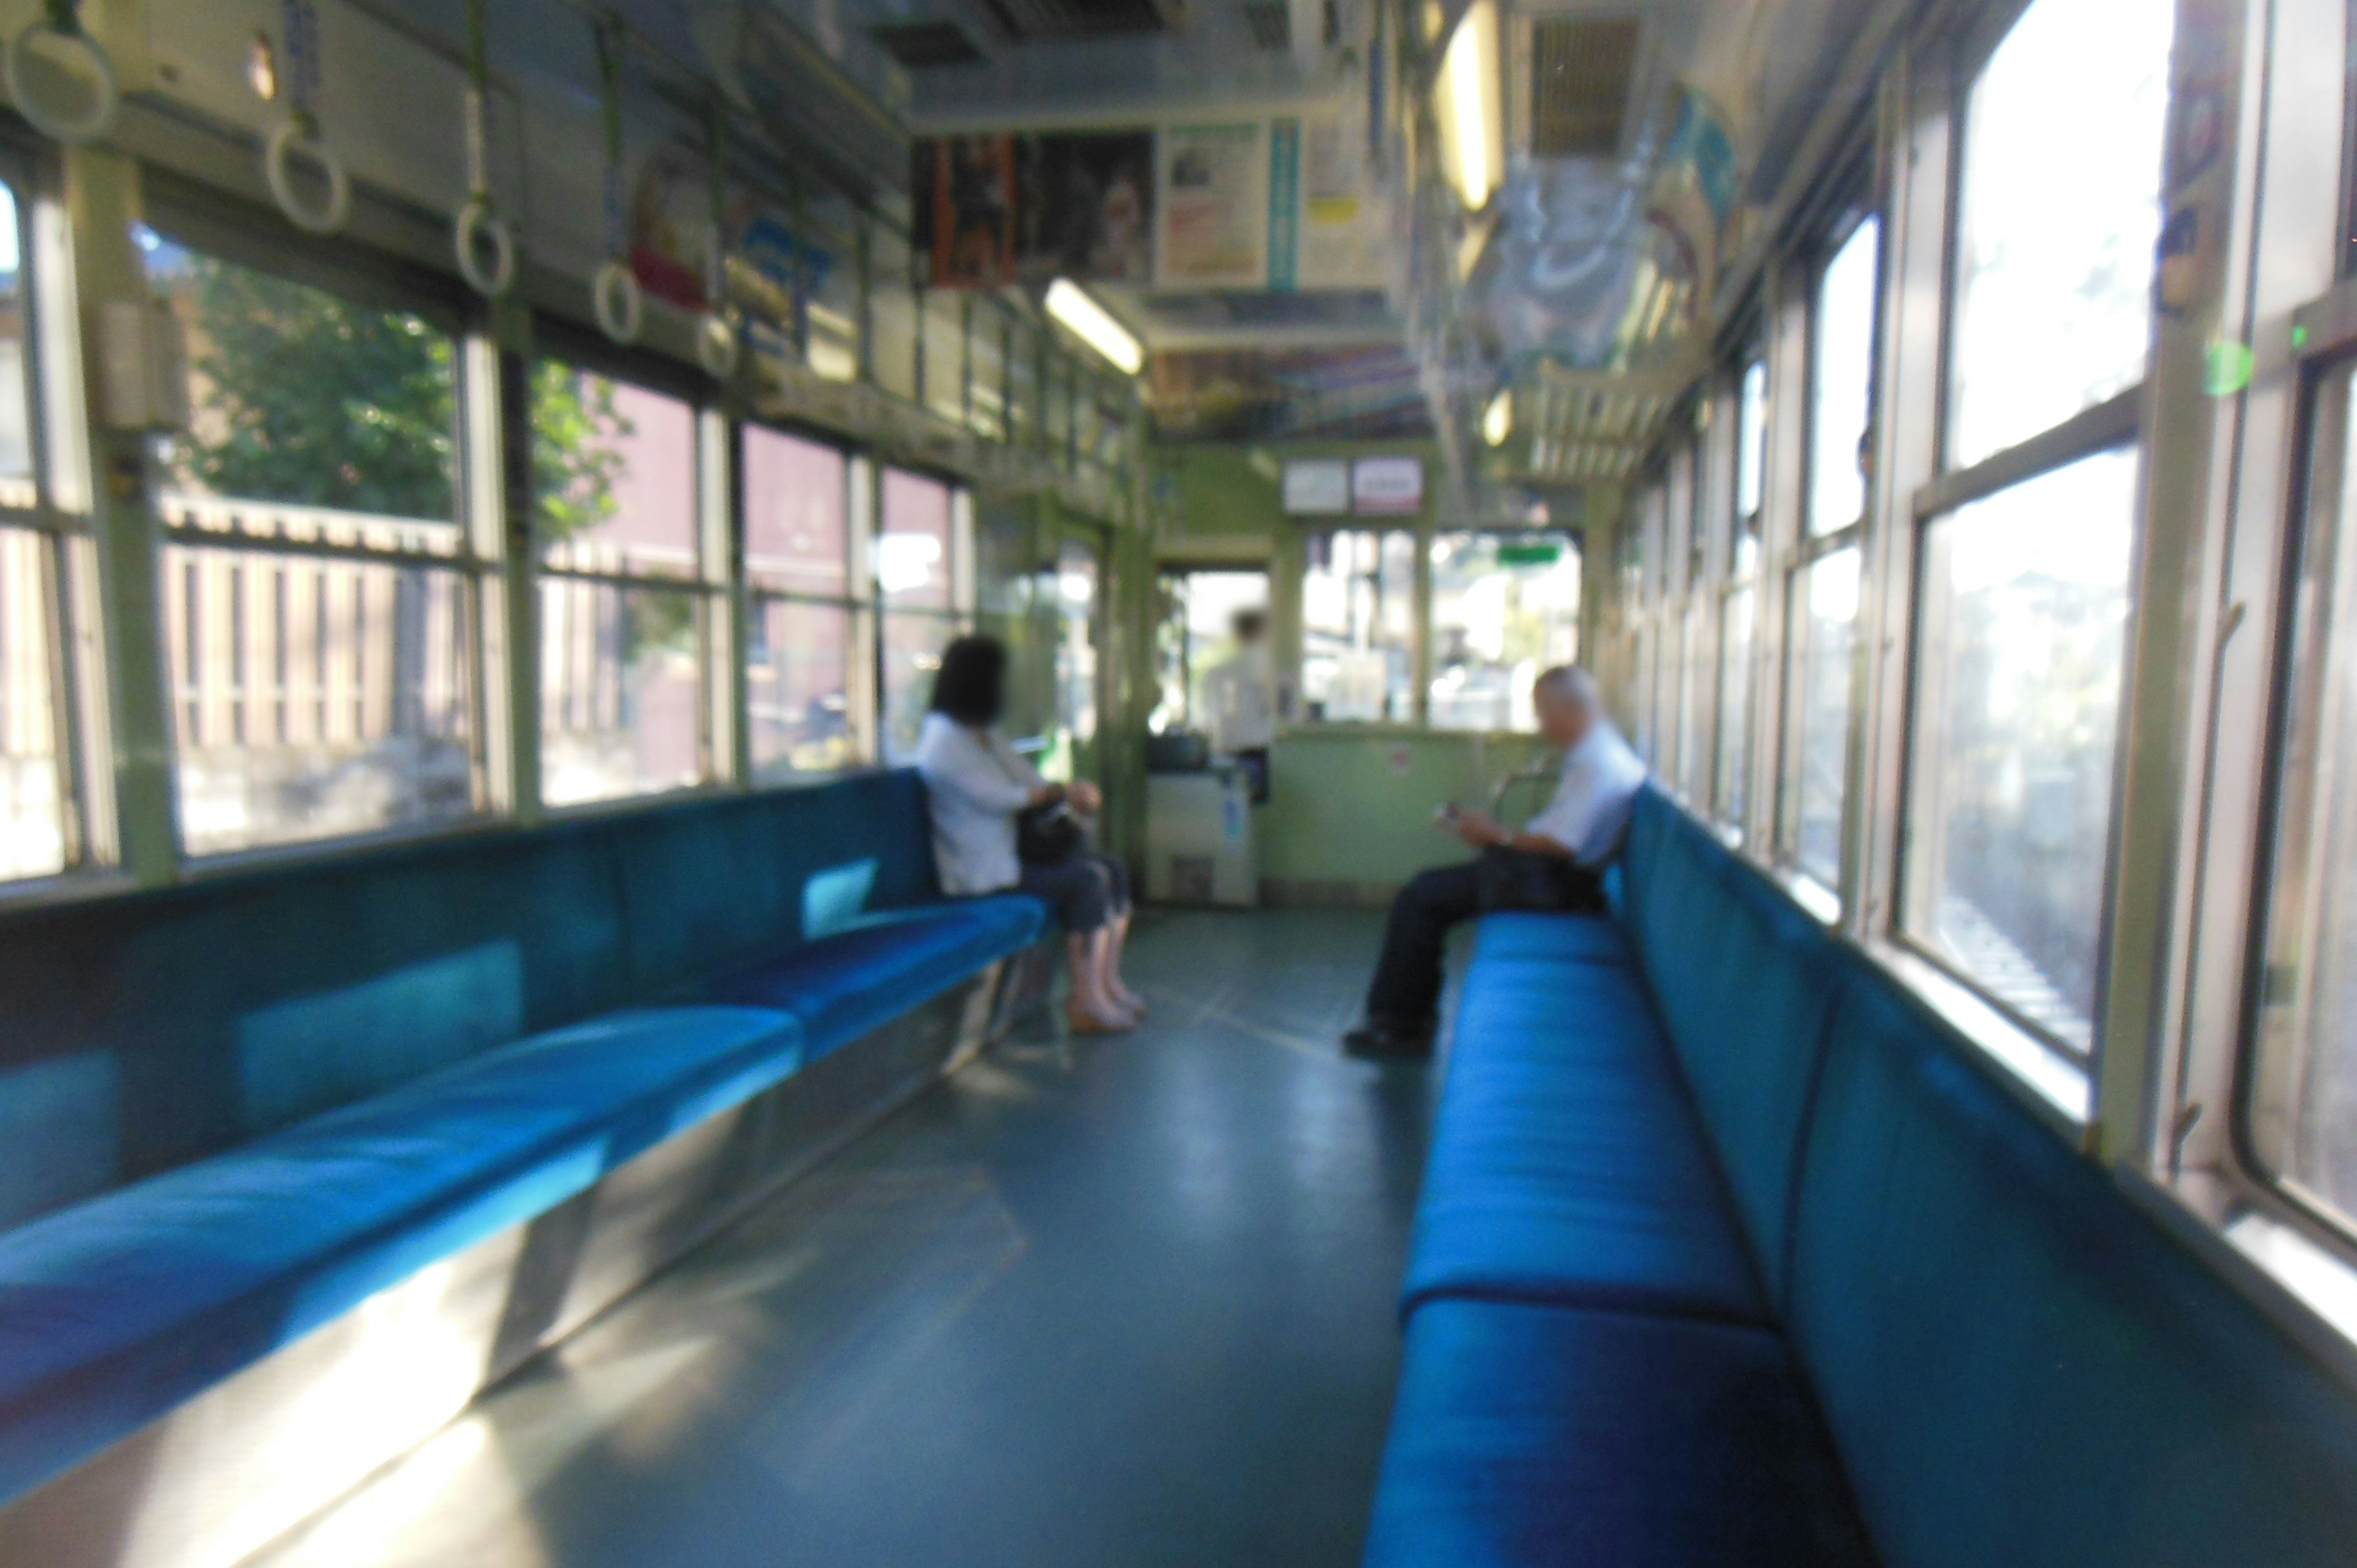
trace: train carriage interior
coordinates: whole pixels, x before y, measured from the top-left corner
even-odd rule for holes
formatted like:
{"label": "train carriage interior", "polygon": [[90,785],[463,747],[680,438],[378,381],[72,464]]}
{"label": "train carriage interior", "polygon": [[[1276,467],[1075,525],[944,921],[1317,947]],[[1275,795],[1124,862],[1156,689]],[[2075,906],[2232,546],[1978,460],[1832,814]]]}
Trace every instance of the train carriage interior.
{"label": "train carriage interior", "polygon": [[2357,1562],[2357,5],[2348,0],[0,0],[0,1563],[10,1568],[2345,1568]]}

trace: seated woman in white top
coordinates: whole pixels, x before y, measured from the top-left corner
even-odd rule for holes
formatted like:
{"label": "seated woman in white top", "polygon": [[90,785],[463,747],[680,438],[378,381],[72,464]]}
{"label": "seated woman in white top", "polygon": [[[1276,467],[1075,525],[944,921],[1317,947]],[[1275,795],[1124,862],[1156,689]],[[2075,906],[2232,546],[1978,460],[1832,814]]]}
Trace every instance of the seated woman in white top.
{"label": "seated woman in white top", "polygon": [[1017,857],[1017,816],[1028,808],[1065,802],[1081,812],[1095,812],[1103,802],[1095,785],[1082,780],[1067,786],[1048,783],[993,727],[1003,712],[1007,658],[1004,646],[987,636],[954,639],[944,651],[914,762],[927,787],[939,878],[944,893],[955,897],[1018,890],[1045,901],[1067,935],[1072,981],[1068,1016],[1073,1028],[1083,1033],[1126,1029],[1144,1015],[1144,1003],[1122,983],[1119,967],[1130,918],[1127,875],[1118,862],[1082,846],[1054,865],[1026,864]]}

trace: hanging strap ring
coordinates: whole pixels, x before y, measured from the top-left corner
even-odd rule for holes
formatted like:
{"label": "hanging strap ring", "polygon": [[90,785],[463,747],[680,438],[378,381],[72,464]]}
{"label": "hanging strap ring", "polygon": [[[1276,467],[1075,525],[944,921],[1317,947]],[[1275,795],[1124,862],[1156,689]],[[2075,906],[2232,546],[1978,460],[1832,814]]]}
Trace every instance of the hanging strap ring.
{"label": "hanging strap ring", "polygon": [[628,345],[638,339],[642,319],[642,291],[630,268],[619,258],[610,258],[600,266],[592,280],[593,302],[597,322],[608,338],[619,344]]}
{"label": "hanging strap ring", "polygon": [[[349,215],[350,192],[349,178],[340,162],[316,131],[307,130],[300,117],[291,117],[278,125],[270,135],[265,147],[264,172],[274,198],[288,220],[307,232],[326,236],[341,230]],[[314,163],[326,187],[324,199],[316,206],[306,206],[293,184],[291,160],[298,156]]]}
{"label": "hanging strap ring", "polygon": [[[488,195],[477,195],[459,212],[453,231],[458,269],[468,285],[485,297],[497,297],[505,293],[514,278],[515,254],[511,234],[506,222],[497,215]],[[488,265],[483,252],[490,251]]]}
{"label": "hanging strap ring", "polygon": [[[39,132],[60,142],[81,143],[103,134],[113,124],[120,103],[120,83],[108,54],[87,34],[44,18],[31,23],[11,39],[0,62],[0,73],[19,113]],[[40,102],[28,81],[28,66],[39,45],[59,44],[79,56],[87,74],[90,102],[78,115]],[[51,69],[62,69],[57,61],[50,61]]]}
{"label": "hanging strap ring", "polygon": [[737,322],[730,314],[717,310],[705,313],[699,320],[696,342],[699,362],[716,380],[726,381],[735,374],[740,356],[739,336]]}

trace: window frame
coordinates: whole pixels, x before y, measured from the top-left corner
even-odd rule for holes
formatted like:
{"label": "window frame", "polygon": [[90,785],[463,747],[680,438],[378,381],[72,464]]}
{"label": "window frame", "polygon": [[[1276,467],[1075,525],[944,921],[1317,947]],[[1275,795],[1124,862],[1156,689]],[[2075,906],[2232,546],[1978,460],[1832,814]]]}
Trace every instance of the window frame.
{"label": "window frame", "polygon": [[80,325],[69,316],[70,236],[66,235],[62,169],[56,154],[16,130],[0,130],[0,176],[15,197],[30,496],[23,506],[0,499],[0,526],[26,532],[41,542],[39,594],[44,602],[53,771],[59,807],[60,863],[57,870],[0,878],[0,905],[39,897],[117,869],[121,856],[105,694],[109,628],[100,586],[97,520],[89,498],[88,457],[79,406],[69,403],[81,379],[70,367],[79,346],[68,339]]}
{"label": "window frame", "polygon": [[[1716,627],[1717,694],[1709,792],[1714,817],[1739,843],[1751,837],[1754,810],[1760,662],[1764,626],[1762,583],[1768,568],[1769,459],[1772,447],[1773,399],[1767,333],[1756,327],[1743,335],[1741,350],[1735,356],[1723,404],[1727,411],[1728,447],[1720,464],[1726,479],[1726,536],[1714,553],[1717,581],[1712,602]],[[1733,671],[1731,626],[1737,601],[1749,596],[1751,625],[1740,658],[1744,677],[1739,701],[1731,702],[1728,677]],[[1746,411],[1755,373],[1759,403],[1756,449],[1749,456],[1758,467],[1751,509],[1745,510],[1742,477],[1747,458]],[[1753,543],[1747,561],[1742,547],[1747,538]]]}
{"label": "window frame", "polygon": [[[871,574],[872,546],[862,532],[866,510],[856,503],[864,454],[823,431],[789,421],[748,415],[729,422],[730,585],[742,606],[737,612],[744,630],[735,668],[747,693],[738,703],[738,728],[744,738],[741,773],[748,790],[789,789],[823,783],[876,768],[874,659],[863,656],[876,645],[876,603],[862,588]],[[847,617],[845,653],[850,757],[840,768],[762,774],[751,755],[753,723],[749,697],[752,647],[763,609],[770,604],[842,609]],[[825,448],[842,459],[845,569],[842,598],[761,586],[748,565],[746,441],[758,431]]]}
{"label": "window frame", "polygon": [[1420,711],[1419,727],[1434,735],[1477,736],[1490,740],[1529,736],[1536,731],[1437,725],[1432,718],[1432,688],[1437,671],[1434,660],[1439,586],[1430,561],[1435,546],[1444,538],[1535,539],[1552,536],[1560,539],[1579,563],[1581,609],[1572,619],[1574,662],[1586,662],[1584,612],[1591,581],[1581,530],[1550,522],[1522,525],[1491,523],[1418,530],[1419,564],[1417,576],[1426,585],[1421,616],[1415,624],[1415,637],[1426,651],[1419,662],[1425,671],[1415,704]]}
{"label": "window frame", "polygon": [[[1884,301],[1889,276],[1890,228],[1884,205],[1863,168],[1840,177],[1832,218],[1801,253],[1807,280],[1801,308],[1803,354],[1794,525],[1773,586],[1781,607],[1776,771],[1769,854],[1777,871],[1805,885],[1816,897],[1813,903],[1846,917],[1852,903],[1840,885],[1849,879],[1849,825],[1857,811],[1857,733],[1863,697],[1853,660],[1844,740],[1844,782],[1835,883],[1828,885],[1801,863],[1802,762],[1808,691],[1806,666],[1810,654],[1806,599],[1810,576],[1819,563],[1846,549],[1859,552],[1862,585],[1870,531],[1877,510],[1871,472],[1862,486],[1859,515],[1823,532],[1812,529],[1811,510],[1817,475],[1824,285],[1834,262],[1864,225],[1876,224],[1872,331],[1869,337],[1867,444],[1874,451],[1881,410]],[[1855,639],[1866,623],[1862,607],[1852,626]]]}
{"label": "window frame", "polygon": [[[2143,437],[2158,311],[2148,319],[2147,360],[2139,376],[2123,390],[2004,448],[1964,465],[1953,461],[1957,335],[1965,283],[1958,259],[1964,240],[1965,171],[1973,97],[1994,57],[2039,0],[2006,0],[1982,13],[1948,52],[1943,101],[1946,145],[1938,167],[1942,264],[1932,387],[1930,478],[1905,497],[1892,525],[1907,532],[1904,635],[1906,650],[1896,736],[1897,778],[1880,939],[1934,970],[2070,1072],[2093,1077],[2103,1053],[2114,907],[2120,857],[2121,774],[2126,738],[2134,635],[2134,564],[2142,554],[2144,520],[2140,499],[2149,460]],[[2039,480],[2083,460],[2125,448],[2136,454],[2138,503],[2130,535],[2130,624],[2124,628],[2122,687],[2113,751],[2089,1047],[2083,1052],[2018,1009],[1940,950],[1936,940],[1913,930],[1910,912],[1918,869],[1912,865],[1917,792],[1922,778],[1927,575],[1922,569],[1932,528],[1972,505]],[[2166,179],[2156,170],[2156,197],[2167,200]]]}
{"label": "window frame", "polygon": [[[550,564],[545,558],[537,495],[528,496],[525,516],[510,520],[510,535],[523,541],[518,590],[530,596],[533,643],[511,655],[533,660],[535,711],[526,718],[542,767],[535,769],[533,807],[550,819],[630,809],[728,789],[738,784],[736,736],[739,730],[737,612],[739,573],[731,558],[741,530],[734,458],[736,443],[712,382],[694,368],[642,348],[623,348],[570,320],[536,315],[530,352],[525,357],[525,404],[505,412],[509,438],[529,443],[533,436],[529,388],[532,371],[549,361],[683,403],[688,407],[694,447],[692,515],[696,557],[688,575],[676,576]],[[691,594],[694,604],[698,777],[692,782],[559,803],[547,800],[545,788],[546,696],[538,674],[545,648],[540,588],[550,580]]]}
{"label": "window frame", "polygon": [[[865,767],[890,768],[906,765],[892,758],[889,725],[890,673],[888,649],[892,620],[913,618],[936,622],[947,629],[946,640],[971,631],[979,624],[975,505],[973,489],[963,478],[918,463],[897,460],[869,449],[854,453],[849,468],[853,494],[854,587],[864,594],[872,632],[864,639],[864,658],[854,655],[867,671]],[[885,537],[884,494],[887,474],[897,470],[947,491],[949,536],[944,568],[948,591],[945,606],[889,604],[881,582],[877,542]]]}
{"label": "window frame", "polygon": [[[146,227],[184,249],[331,295],[347,304],[414,315],[447,335],[453,357],[452,552],[344,545],[203,529],[166,516],[168,491],[151,484],[143,501],[157,530],[156,619],[156,668],[166,683],[161,712],[174,815],[171,834],[173,863],[182,875],[200,875],[263,862],[337,853],[374,844],[462,834],[492,825],[513,813],[511,736],[501,718],[505,671],[493,666],[506,633],[500,618],[510,563],[498,521],[500,501],[494,478],[483,473],[479,447],[500,406],[497,369],[481,304],[456,280],[350,240],[302,236],[277,213],[144,167]],[[276,840],[203,852],[189,849],[180,816],[180,697],[171,688],[166,550],[175,546],[204,553],[282,556],[289,560],[415,568],[457,574],[462,589],[461,629],[466,659],[471,809],[439,820]]]}
{"label": "window frame", "polygon": [[[1292,658],[1298,714],[1281,724],[1279,729],[1318,734],[1403,731],[1428,733],[1426,692],[1417,673],[1426,667],[1431,594],[1428,553],[1433,532],[1421,516],[1340,515],[1292,521],[1290,550],[1294,570]],[[1314,539],[1346,533],[1366,534],[1375,541],[1377,568],[1381,572],[1383,542],[1388,536],[1403,533],[1410,542],[1407,630],[1405,652],[1408,662],[1407,713],[1402,716],[1337,718],[1310,715],[1305,673],[1310,636],[1304,589],[1310,570],[1309,558]]]}

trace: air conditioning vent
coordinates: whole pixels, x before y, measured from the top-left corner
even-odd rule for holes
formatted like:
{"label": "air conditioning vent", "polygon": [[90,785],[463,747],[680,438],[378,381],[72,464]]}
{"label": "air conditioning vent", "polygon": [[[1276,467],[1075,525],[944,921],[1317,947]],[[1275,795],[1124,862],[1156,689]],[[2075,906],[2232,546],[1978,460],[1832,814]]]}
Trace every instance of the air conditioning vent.
{"label": "air conditioning vent", "polygon": [[877,44],[902,67],[911,70],[974,64],[985,59],[973,39],[955,22],[937,20],[873,27],[870,33]]}
{"label": "air conditioning vent", "polygon": [[1285,50],[1290,48],[1290,9],[1284,0],[1244,0],[1240,8],[1246,27],[1255,45],[1265,50]]}
{"label": "air conditioning vent", "polygon": [[1634,18],[1596,20],[1555,18],[1532,22],[1532,155],[1537,157],[1609,156],[1618,150],[1636,64],[1641,24]]}
{"label": "air conditioning vent", "polygon": [[1163,11],[1153,0],[988,0],[991,10],[1012,38],[1025,41],[1089,38],[1159,31],[1165,27]]}

